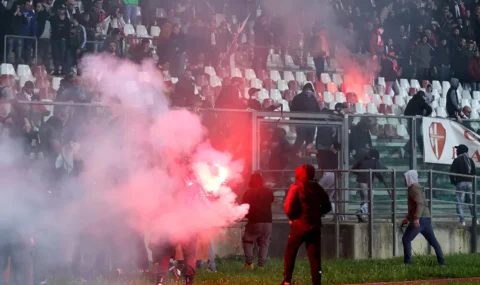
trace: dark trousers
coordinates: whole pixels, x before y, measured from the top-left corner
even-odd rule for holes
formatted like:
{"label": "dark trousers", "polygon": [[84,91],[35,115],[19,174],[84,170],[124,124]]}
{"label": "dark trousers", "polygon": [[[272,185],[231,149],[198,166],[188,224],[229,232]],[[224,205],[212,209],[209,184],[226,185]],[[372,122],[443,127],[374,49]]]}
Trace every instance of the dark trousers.
{"label": "dark trousers", "polygon": [[438,67],[438,80],[441,82],[445,81],[449,81],[449,80],[451,76],[450,68],[442,66],[443,67]]}
{"label": "dark trousers", "polygon": [[13,63],[11,60],[12,52],[16,53],[15,54],[15,65],[23,64],[23,58],[22,56],[23,52],[24,40],[20,38],[15,38],[9,37],[11,38],[7,38],[7,62],[12,63]]}
{"label": "dark trousers", "polygon": [[[54,70],[58,72],[60,69],[60,67],[65,68],[66,54],[66,48],[67,48],[65,39],[60,39],[62,40],[52,40],[52,54],[54,66]],[[62,71],[65,72],[65,70]]]}
{"label": "dark trousers", "polygon": [[267,68],[267,63],[269,52],[268,48],[263,47],[259,47],[254,49],[254,57],[252,65],[253,65],[253,69],[257,71],[262,70],[266,70]]}
{"label": "dark trousers", "polygon": [[296,129],[296,139],[294,143],[294,147],[297,151],[305,142],[305,145],[309,145],[309,144],[313,143],[314,137],[315,137],[316,127],[301,126],[297,126]]}
{"label": "dark trousers", "polygon": [[[32,278],[31,261],[32,263],[31,252],[31,247],[28,240],[21,236],[13,229],[0,230],[0,272],[4,272],[8,265],[8,260],[10,257],[10,279],[8,284],[19,285],[23,285],[30,284]],[[3,284],[4,279],[0,279],[0,284]]]}
{"label": "dark trousers", "polygon": [[48,69],[49,65],[49,61],[50,43],[50,39],[46,38],[40,38],[38,41],[38,63],[45,65]]}
{"label": "dark trousers", "polygon": [[314,61],[316,72],[317,80],[320,81],[321,81],[321,74],[325,72],[325,59],[322,57],[316,57],[315,59],[314,57]]}
{"label": "dark trousers", "polygon": [[437,258],[438,263],[444,265],[444,259],[442,250],[437,240],[433,231],[433,228],[430,217],[426,218],[419,218],[420,226],[417,228],[415,228],[412,221],[409,223],[402,238],[402,241],[404,249],[404,264],[411,264],[411,258],[412,252],[411,243],[419,233],[423,235],[428,242],[430,246],[434,248]]}
{"label": "dark trousers", "polygon": [[295,265],[297,254],[300,247],[305,242],[308,258],[310,263],[312,282],[313,285],[321,285],[321,249],[320,245],[321,233],[320,225],[315,226],[307,225],[302,220],[297,220],[292,223],[290,234],[288,238],[284,259],[284,282],[291,282]]}
{"label": "dark trousers", "polygon": [[[423,154],[424,147],[423,140],[422,131],[423,133],[422,126],[422,120],[418,119],[415,120],[416,128],[416,136],[417,148],[419,148]],[[407,143],[405,144],[404,149],[406,152],[410,153],[412,141],[412,123],[410,120],[407,127],[407,131],[409,135],[409,139]],[[412,155],[416,155],[414,154],[409,154]]]}
{"label": "dark trousers", "polygon": [[245,263],[251,265],[254,260],[254,255],[253,253],[255,242],[258,246],[258,266],[263,268],[268,255],[268,251],[271,239],[272,229],[272,223],[247,223],[243,237],[243,245],[245,257]]}
{"label": "dark trousers", "polygon": [[[152,250],[153,258],[154,263],[158,263],[159,265],[157,273],[157,284],[162,282],[159,280],[164,280],[168,272],[169,267],[170,259],[175,256],[176,249],[177,243],[168,242],[167,243],[155,246]],[[193,280],[195,275],[196,259],[197,237],[194,237],[180,244],[183,253],[185,265],[183,275],[187,278]]]}

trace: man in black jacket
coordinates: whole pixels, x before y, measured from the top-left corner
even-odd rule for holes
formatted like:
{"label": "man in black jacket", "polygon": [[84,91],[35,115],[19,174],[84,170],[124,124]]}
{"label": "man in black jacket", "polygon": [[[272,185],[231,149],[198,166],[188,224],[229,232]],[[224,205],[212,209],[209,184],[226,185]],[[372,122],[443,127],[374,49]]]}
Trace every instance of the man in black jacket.
{"label": "man in black jacket", "polygon": [[291,230],[288,239],[284,259],[284,279],[282,285],[290,285],[292,281],[293,272],[298,251],[301,245],[305,242],[311,269],[312,285],[321,285],[321,249],[320,245],[321,231],[321,217],[331,211],[331,206],[328,195],[315,179],[315,170],[314,166],[305,164],[298,167],[295,172],[296,182],[291,186],[285,202],[284,208],[291,225]]}
{"label": "man in black jacket", "polygon": [[446,100],[446,108],[448,115],[448,117],[455,120],[459,118],[461,110],[460,105],[458,99],[457,90],[459,86],[459,79],[455,78],[451,78],[450,83],[451,86],[447,93]]}
{"label": "man in black jacket", "polygon": [[394,51],[390,51],[387,56],[384,56],[381,61],[381,66],[380,77],[384,77],[386,85],[385,94],[390,94],[391,89],[393,89],[395,95],[399,95],[400,91],[396,81],[399,76],[400,72],[399,67],[396,60]]}
{"label": "man in black jacket", "polygon": [[243,245],[245,257],[245,268],[250,269],[254,268],[253,264],[254,258],[253,252],[255,243],[258,245],[258,267],[263,268],[267,257],[272,231],[272,204],[274,201],[273,191],[265,186],[262,176],[258,172],[251,175],[249,186],[249,190],[246,191],[243,197],[242,204],[249,204],[249,211],[246,217],[248,220],[243,237]]}
{"label": "man in black jacket", "polygon": [[66,14],[66,9],[63,5],[57,9],[56,15],[50,18],[51,30],[52,58],[53,56],[54,68],[53,75],[59,75],[65,72],[65,67],[67,51],[67,43],[69,38],[70,30],[70,22]]}
{"label": "man in black jacket", "polygon": [[436,71],[438,80],[442,82],[443,81],[447,80],[450,76],[450,52],[449,48],[447,44],[447,39],[443,38],[440,43],[440,44],[436,49],[434,53],[434,67]]}
{"label": "man in black jacket", "polygon": [[[457,203],[456,208],[462,225],[465,225],[463,207],[463,203],[472,203],[472,178],[463,177],[452,175],[450,177],[451,184],[455,185],[457,193],[456,192]],[[476,169],[474,161],[468,155],[468,147],[462,144],[455,147],[457,155],[451,166],[450,171],[452,173],[472,176],[476,175]],[[473,214],[473,207],[469,206],[472,216]]]}
{"label": "man in black jacket", "polygon": [[[406,116],[430,116],[433,110],[431,106],[425,101],[425,93],[422,91],[418,91],[412,98],[408,103],[405,109],[404,114]],[[423,154],[423,147],[422,124],[422,120],[418,118],[415,120],[416,132],[416,139],[418,146]],[[410,153],[411,146],[412,142],[412,122],[410,118],[407,127],[407,131],[409,135],[409,140],[401,150],[403,157],[405,152]]]}

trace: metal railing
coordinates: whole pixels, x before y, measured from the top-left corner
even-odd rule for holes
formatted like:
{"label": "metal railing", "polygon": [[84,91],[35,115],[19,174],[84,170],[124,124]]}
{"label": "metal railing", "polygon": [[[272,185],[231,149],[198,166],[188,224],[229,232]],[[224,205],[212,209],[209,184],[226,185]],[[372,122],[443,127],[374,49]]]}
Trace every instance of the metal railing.
{"label": "metal railing", "polygon": [[[38,62],[38,40],[36,37],[26,36],[9,35],[5,35],[4,40],[4,50],[3,61],[6,62],[7,62],[7,39],[9,38],[13,38],[25,40],[34,40],[35,44],[34,52],[35,54],[35,58],[34,63],[37,64]],[[24,48],[24,44],[23,43],[22,48]],[[14,50],[14,47],[12,47],[12,50]],[[18,64],[20,63],[15,63]]]}

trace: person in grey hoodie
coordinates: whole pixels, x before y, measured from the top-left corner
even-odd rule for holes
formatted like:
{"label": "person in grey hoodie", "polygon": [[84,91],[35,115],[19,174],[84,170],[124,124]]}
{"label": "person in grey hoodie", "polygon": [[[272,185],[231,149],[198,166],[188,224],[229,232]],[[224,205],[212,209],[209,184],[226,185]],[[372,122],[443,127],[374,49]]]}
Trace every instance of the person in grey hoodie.
{"label": "person in grey hoodie", "polygon": [[417,71],[417,76],[416,76],[419,81],[426,80],[428,79],[429,72],[431,60],[431,51],[433,51],[433,49],[428,43],[428,39],[425,35],[419,43],[418,43],[414,49],[414,58],[416,63]]}
{"label": "person in grey hoodie", "polygon": [[446,107],[447,113],[449,118],[456,119],[458,119],[461,109],[458,98],[457,90],[459,85],[459,81],[457,78],[453,78],[449,81],[451,86],[447,93],[446,103]]}

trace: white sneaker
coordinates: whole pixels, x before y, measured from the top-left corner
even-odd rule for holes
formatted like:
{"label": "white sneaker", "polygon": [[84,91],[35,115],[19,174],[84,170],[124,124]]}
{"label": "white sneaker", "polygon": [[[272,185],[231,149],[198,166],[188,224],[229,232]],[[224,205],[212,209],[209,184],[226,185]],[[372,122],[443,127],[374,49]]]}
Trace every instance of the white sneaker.
{"label": "white sneaker", "polygon": [[466,225],[465,221],[460,222],[461,225],[464,226]]}

